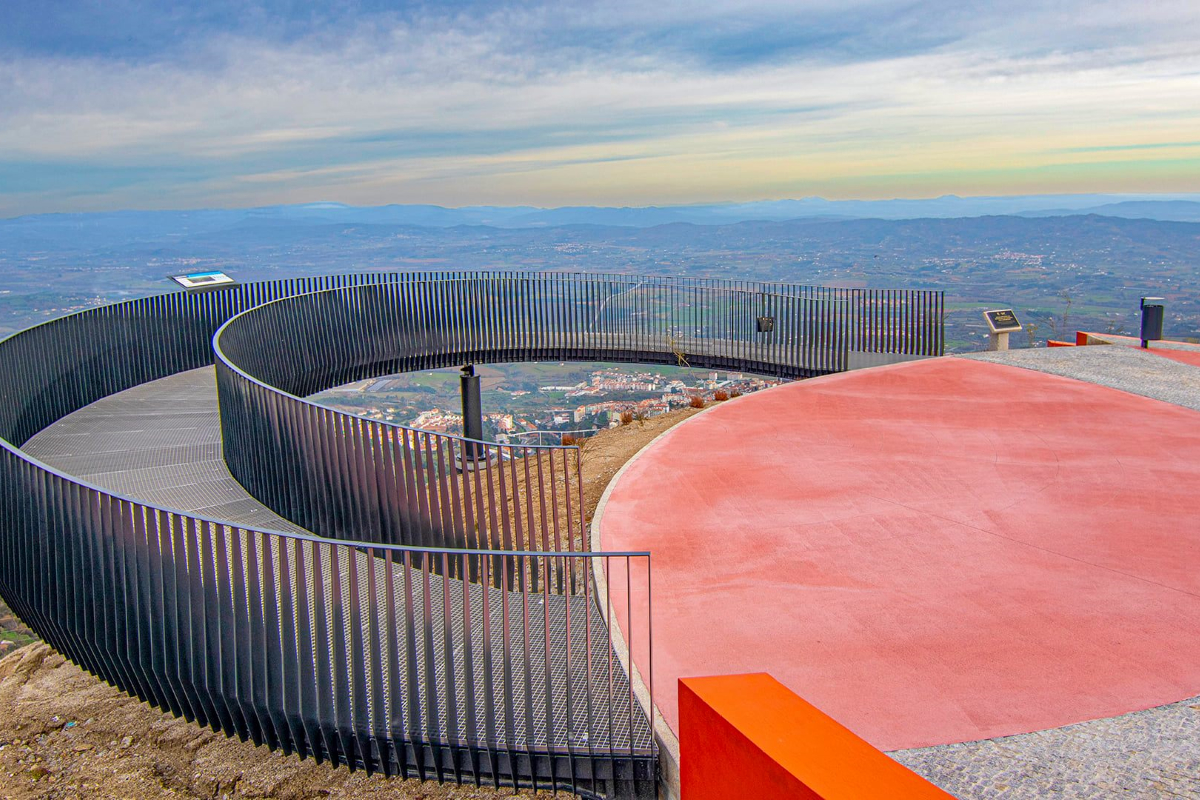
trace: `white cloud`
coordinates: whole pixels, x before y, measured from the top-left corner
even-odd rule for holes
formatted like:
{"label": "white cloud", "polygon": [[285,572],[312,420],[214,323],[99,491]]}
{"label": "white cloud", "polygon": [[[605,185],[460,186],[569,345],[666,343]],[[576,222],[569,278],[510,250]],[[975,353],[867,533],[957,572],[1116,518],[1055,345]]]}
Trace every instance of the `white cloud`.
{"label": "white cloud", "polygon": [[[926,19],[895,3],[809,4],[799,17],[812,20],[813,47],[724,65],[707,58],[708,38],[733,20],[761,21],[796,16],[791,3],[731,3],[702,6],[672,3],[506,8],[479,16],[362,22],[339,37],[312,37],[284,44],[225,32],[172,59],[129,61],[50,54],[0,59],[0,153],[15,161],[143,166],[183,164],[210,177],[177,193],[242,191],[247,185],[352,191],[348,180],[393,186],[475,174],[588,172],[564,163],[592,163],[602,156],[648,158],[662,171],[679,161],[660,154],[678,153],[692,170],[705,163],[725,169],[739,159],[796,163],[818,157],[824,170],[932,169],[940,162],[958,164],[966,151],[999,164],[1032,162],[1056,148],[1186,139],[1200,126],[1200,12],[1189,3],[1155,3],[1137,7],[1111,2],[1058,5],[932,6]],[[820,42],[845,35],[837,21],[847,13],[878,20],[879,30],[860,32],[866,52]],[[942,39],[926,47],[887,46],[888,34],[922,35],[932,31]]]}

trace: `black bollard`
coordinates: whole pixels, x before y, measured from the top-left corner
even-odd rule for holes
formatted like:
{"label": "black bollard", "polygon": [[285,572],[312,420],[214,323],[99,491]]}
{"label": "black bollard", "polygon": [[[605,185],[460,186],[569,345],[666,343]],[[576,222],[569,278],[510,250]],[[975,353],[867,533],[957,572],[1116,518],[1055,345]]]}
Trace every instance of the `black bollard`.
{"label": "black bollard", "polygon": [[[460,385],[462,408],[464,437],[473,440],[483,440],[483,426],[480,381],[480,377],[475,374],[473,365],[469,364],[461,368]],[[482,448],[470,443],[465,449],[465,456],[474,462],[483,457]]]}

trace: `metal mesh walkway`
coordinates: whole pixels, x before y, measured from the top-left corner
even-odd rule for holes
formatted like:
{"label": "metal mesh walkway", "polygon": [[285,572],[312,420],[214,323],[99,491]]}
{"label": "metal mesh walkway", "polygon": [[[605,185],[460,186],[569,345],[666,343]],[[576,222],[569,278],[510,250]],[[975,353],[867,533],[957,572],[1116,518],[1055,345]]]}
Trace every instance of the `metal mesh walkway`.
{"label": "metal mesh walkway", "polygon": [[249,495],[230,474],[221,455],[220,430],[214,369],[207,366],[147,383],[102,399],[58,421],[31,438],[21,449],[51,466],[103,488],[150,503],[248,527],[302,533],[307,531],[279,516]]}

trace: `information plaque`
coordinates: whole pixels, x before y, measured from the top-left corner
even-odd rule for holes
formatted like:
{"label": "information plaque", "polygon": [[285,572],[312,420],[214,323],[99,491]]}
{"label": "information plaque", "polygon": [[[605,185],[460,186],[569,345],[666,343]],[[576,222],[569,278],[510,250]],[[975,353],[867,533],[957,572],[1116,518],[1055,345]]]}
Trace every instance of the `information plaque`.
{"label": "information plaque", "polygon": [[1021,331],[1022,327],[1015,315],[1012,309],[1002,309],[1000,310],[990,310],[984,312],[984,317],[987,322],[992,333],[1008,333]]}
{"label": "information plaque", "polygon": [[170,278],[183,288],[193,291],[232,287],[239,285],[235,280],[223,272],[219,271],[207,271],[178,275],[174,275]]}

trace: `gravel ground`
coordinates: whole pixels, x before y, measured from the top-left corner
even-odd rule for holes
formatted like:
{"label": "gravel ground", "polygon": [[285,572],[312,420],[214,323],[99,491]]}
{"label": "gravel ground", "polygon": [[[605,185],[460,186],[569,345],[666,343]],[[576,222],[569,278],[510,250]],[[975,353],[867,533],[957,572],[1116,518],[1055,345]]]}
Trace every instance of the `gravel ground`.
{"label": "gravel ground", "polygon": [[1036,348],[969,354],[962,357],[1011,365],[1077,379],[1194,409],[1200,411],[1200,369],[1130,347],[1101,345],[1082,347]]}
{"label": "gravel ground", "polygon": [[1188,700],[1135,713],[1026,734],[988,740],[893,752],[891,756],[959,798],[1107,798],[1117,796],[1132,798],[1200,797],[1200,696]]}

